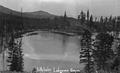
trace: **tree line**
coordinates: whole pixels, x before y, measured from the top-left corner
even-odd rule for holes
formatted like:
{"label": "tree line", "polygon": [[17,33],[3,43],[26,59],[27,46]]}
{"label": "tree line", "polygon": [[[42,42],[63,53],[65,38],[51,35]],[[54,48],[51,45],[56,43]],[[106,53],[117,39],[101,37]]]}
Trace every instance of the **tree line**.
{"label": "tree line", "polygon": [[[80,58],[80,63],[84,63],[85,64],[85,68],[84,69],[85,73],[111,73],[111,72],[115,73],[119,73],[120,71],[119,66],[120,68],[120,50],[119,52],[120,48],[120,45],[119,40],[120,42],[119,33],[119,23],[116,17],[112,18],[114,17],[110,16],[109,20],[106,16],[103,20],[103,18],[101,15],[100,21],[93,21],[93,19],[92,14],[89,18],[89,11],[87,11],[87,17],[84,12],[82,10],[81,15],[78,16],[78,20],[80,20],[80,23],[84,25],[89,25],[89,29],[91,29],[91,30],[96,27],[96,29],[94,33],[88,30],[85,30],[83,34],[82,35],[82,39],[79,41],[81,41]],[[94,39],[93,37],[94,35]],[[87,21],[86,19],[87,18]]]}
{"label": "tree line", "polygon": [[[3,69],[5,72],[5,68],[6,69],[4,65],[7,65],[7,70],[11,71],[22,72],[24,69],[23,65],[24,65],[23,61],[23,57],[22,42],[22,35],[19,33],[17,32],[23,32],[23,26],[22,17],[15,16],[11,15],[8,15],[0,13],[0,35],[1,41],[0,39],[1,43],[1,46],[0,44],[1,48],[0,53],[3,54],[3,61],[7,61],[5,62],[3,62]],[[7,57],[4,52],[7,51]],[[5,58],[6,56],[6,60]]]}

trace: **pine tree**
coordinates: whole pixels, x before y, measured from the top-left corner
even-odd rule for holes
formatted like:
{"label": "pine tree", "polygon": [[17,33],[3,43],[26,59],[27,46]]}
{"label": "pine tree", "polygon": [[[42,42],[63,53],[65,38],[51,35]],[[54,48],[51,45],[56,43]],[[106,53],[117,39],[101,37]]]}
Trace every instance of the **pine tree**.
{"label": "pine tree", "polygon": [[93,16],[91,14],[89,24],[90,28],[93,27],[94,22],[93,21]]}
{"label": "pine tree", "polygon": [[101,27],[100,25],[101,29],[101,32],[105,32],[106,29],[105,28],[103,16],[101,16],[100,19],[100,23]]}
{"label": "pine tree", "polygon": [[120,56],[120,44],[117,48],[117,55]]}
{"label": "pine tree", "polygon": [[112,16],[109,17],[109,22],[113,21],[112,20]]}
{"label": "pine tree", "polygon": [[114,60],[111,68],[113,69],[111,70],[115,70],[119,73],[120,61],[120,44],[117,48],[117,52],[113,60]]}
{"label": "pine tree", "polygon": [[62,26],[62,29],[65,30],[67,26],[66,24],[67,20],[67,16],[66,11],[65,11],[63,19],[63,23],[64,22]]}
{"label": "pine tree", "polygon": [[67,17],[66,10],[64,14],[64,19],[66,20]]}
{"label": "pine tree", "polygon": [[100,19],[100,23],[103,23],[103,16],[101,16]]}
{"label": "pine tree", "polygon": [[108,18],[106,17],[105,16],[104,23],[107,23],[108,22]]}
{"label": "pine tree", "polygon": [[16,38],[15,40],[13,33],[11,36],[11,39],[9,43],[8,51],[8,55],[9,55],[7,60],[10,72],[11,71],[22,72],[23,70],[23,56],[21,47],[22,43],[21,37],[18,42],[17,40],[16,42]]}
{"label": "pine tree", "polygon": [[95,41],[96,45],[94,45],[94,49],[95,49],[93,52],[93,54],[94,60],[97,66],[97,69],[100,70],[102,69],[103,70],[107,69],[106,68],[106,61],[110,60],[114,55],[114,53],[112,49],[111,49],[114,37],[113,39],[113,36],[110,35],[106,33],[99,33],[96,37],[96,43]]}
{"label": "pine tree", "polygon": [[90,32],[86,30],[82,36],[81,45],[80,58],[80,63],[85,63],[86,64],[85,69],[86,73],[90,73],[94,72],[94,64],[92,56],[92,52],[91,39],[91,33]]}
{"label": "pine tree", "polygon": [[65,10],[64,17],[64,22],[63,20],[64,24],[63,26],[64,30],[69,29],[67,28],[71,25],[70,24],[67,17],[66,11]]}
{"label": "pine tree", "polygon": [[82,25],[85,21],[86,17],[86,16],[84,12],[82,10],[80,14],[80,19]]}
{"label": "pine tree", "polygon": [[24,63],[23,65],[23,52],[21,46],[22,48],[22,38],[19,38],[18,42],[16,43],[18,43],[17,45],[18,47],[17,48],[17,52],[18,56],[17,54],[18,58],[18,68],[17,66],[18,69],[16,70],[22,72],[24,68],[23,67]]}
{"label": "pine tree", "polygon": [[36,73],[37,69],[35,68],[33,68],[32,73]]}
{"label": "pine tree", "polygon": [[89,21],[89,10],[87,10],[87,21]]}
{"label": "pine tree", "polygon": [[91,14],[90,19],[90,23],[93,23],[93,16]]}

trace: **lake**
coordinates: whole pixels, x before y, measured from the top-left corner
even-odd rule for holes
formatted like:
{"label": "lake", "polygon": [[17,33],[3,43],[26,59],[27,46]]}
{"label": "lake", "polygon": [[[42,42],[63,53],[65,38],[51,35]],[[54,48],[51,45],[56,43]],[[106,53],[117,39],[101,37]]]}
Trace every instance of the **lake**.
{"label": "lake", "polygon": [[56,33],[45,31],[34,31],[36,32],[29,33],[25,35],[24,34],[23,41],[23,48],[25,64],[26,69],[28,69],[39,66],[42,67],[40,66],[48,67],[52,67],[69,68],[78,68],[78,69],[84,65],[80,65],[79,62],[79,56],[80,46],[81,48],[80,43],[80,38],[81,40],[80,36],[72,36],[64,35]]}

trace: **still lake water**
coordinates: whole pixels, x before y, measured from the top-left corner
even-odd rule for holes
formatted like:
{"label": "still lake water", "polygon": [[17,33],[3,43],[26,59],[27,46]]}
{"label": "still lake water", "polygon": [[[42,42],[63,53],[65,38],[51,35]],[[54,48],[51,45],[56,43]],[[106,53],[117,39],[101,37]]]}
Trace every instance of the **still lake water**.
{"label": "still lake water", "polygon": [[[63,64],[62,63],[64,64],[65,62],[67,65],[67,61],[68,63],[72,63],[71,64],[70,68],[71,67],[73,66],[74,68],[80,66],[79,64],[79,60],[80,44],[80,36],[69,36],[56,33],[49,32],[45,31],[36,31],[25,35],[25,37],[23,39],[23,47],[24,53],[25,58],[28,58],[34,60],[32,59],[36,60],[40,60],[40,62],[39,62],[40,66],[41,64],[40,63],[44,63],[47,59],[47,62],[44,64],[42,64],[43,66],[47,66],[48,65],[44,65],[46,64],[50,64],[48,66],[55,65],[53,66],[55,67],[59,63]],[[48,62],[50,61],[51,64],[47,63]],[[32,65],[33,67],[33,63],[32,61]],[[34,35],[29,35],[32,34]],[[44,59],[44,62],[43,61]],[[54,62],[51,62],[52,61]],[[60,62],[61,61],[63,62]],[[55,63],[57,64],[54,64]]]}
{"label": "still lake water", "polygon": [[[28,49],[26,48],[32,48],[31,49],[31,50],[29,49],[29,53],[31,51],[31,53],[32,53],[34,49],[34,52],[38,54],[57,55],[61,55],[65,54],[68,55],[75,56],[79,54],[80,46],[80,36],[69,36],[55,33],[43,31],[35,31],[37,32],[32,32],[33,35],[25,36],[23,39],[24,43],[23,48],[24,48],[24,52],[28,52]],[[34,35],[33,33],[38,33]],[[29,34],[31,34],[30,32]]]}

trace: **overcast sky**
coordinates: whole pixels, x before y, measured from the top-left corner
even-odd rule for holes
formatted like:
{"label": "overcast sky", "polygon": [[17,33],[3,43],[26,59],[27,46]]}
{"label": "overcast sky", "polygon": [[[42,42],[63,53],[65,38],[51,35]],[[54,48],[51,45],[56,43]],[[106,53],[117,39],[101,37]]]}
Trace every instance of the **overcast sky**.
{"label": "overcast sky", "polygon": [[23,8],[23,11],[37,11],[41,10],[49,12],[53,14],[59,15],[63,15],[64,11],[66,10],[69,16],[73,16],[76,17],[79,13],[82,10],[87,11],[89,9],[92,14],[94,14],[94,16],[102,16],[100,15],[104,16],[115,15],[120,15],[120,0],[0,0],[0,5],[2,5],[10,8],[16,10],[20,11],[21,7]]}

